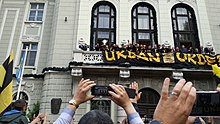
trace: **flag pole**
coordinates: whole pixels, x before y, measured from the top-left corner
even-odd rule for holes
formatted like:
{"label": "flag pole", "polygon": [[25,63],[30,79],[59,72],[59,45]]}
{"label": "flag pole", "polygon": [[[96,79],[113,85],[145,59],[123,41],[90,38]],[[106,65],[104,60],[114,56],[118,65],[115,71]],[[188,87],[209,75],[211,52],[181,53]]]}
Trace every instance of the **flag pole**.
{"label": "flag pole", "polygon": [[21,77],[20,77],[18,90],[16,100],[18,100],[20,95],[21,85],[23,78],[24,69],[26,62],[27,53],[28,49],[28,46],[26,46],[24,60],[24,62],[22,66]]}

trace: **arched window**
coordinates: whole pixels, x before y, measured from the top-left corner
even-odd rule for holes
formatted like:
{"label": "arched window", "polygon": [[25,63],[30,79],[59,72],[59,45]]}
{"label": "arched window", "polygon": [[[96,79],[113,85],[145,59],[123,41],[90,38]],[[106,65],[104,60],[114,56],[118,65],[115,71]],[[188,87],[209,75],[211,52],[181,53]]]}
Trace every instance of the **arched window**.
{"label": "arched window", "polygon": [[197,24],[196,22],[196,18],[194,12],[194,10],[189,6],[185,4],[177,4],[172,8],[171,13],[173,31],[174,43],[176,47],[179,47],[183,45],[188,48],[188,47],[199,48],[200,46],[198,34]]}
{"label": "arched window", "polygon": [[157,36],[157,29],[156,18],[156,14],[155,10],[152,5],[151,5],[147,3],[142,2],[137,4],[132,8],[131,16],[132,18],[132,42],[135,43],[143,44],[148,45],[153,45],[158,43]]}
{"label": "arched window", "polygon": [[138,101],[139,113],[141,117],[145,117],[153,119],[153,115],[156,108],[157,104],[158,103],[160,98],[160,94],[156,91],[154,89],[148,88],[144,88],[138,91],[141,92],[142,92],[141,97]]}
{"label": "arched window", "polygon": [[[114,5],[109,2],[105,1],[102,1],[95,4],[92,9],[91,29],[91,33],[90,50],[94,50],[97,43],[100,45],[101,45],[105,44],[111,46],[109,45],[115,44],[116,40],[116,10],[114,6]],[[103,41],[106,41],[106,43],[104,42],[103,44]]]}
{"label": "arched window", "polygon": [[[28,105],[29,96],[28,98],[28,95],[24,92],[20,92],[19,99],[24,99]],[[12,97],[13,101],[14,102],[15,102],[17,97],[17,93],[18,92],[14,93]]]}

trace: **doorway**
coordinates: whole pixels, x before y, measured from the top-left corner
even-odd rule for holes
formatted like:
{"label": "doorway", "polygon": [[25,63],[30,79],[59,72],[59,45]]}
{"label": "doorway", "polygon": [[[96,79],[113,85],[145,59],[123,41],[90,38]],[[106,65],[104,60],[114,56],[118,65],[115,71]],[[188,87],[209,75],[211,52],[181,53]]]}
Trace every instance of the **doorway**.
{"label": "doorway", "polygon": [[144,88],[138,91],[141,92],[142,92],[141,97],[138,101],[139,115],[140,113],[141,118],[145,117],[146,118],[153,119],[153,115],[156,108],[157,104],[158,103],[160,98],[160,94],[155,90],[151,88]]}

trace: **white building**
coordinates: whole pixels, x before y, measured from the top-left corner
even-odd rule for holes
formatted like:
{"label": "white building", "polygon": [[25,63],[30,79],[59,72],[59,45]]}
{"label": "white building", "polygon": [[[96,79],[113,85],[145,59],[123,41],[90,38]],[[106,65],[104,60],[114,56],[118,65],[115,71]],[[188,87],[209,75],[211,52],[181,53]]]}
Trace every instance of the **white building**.
{"label": "white building", "polygon": [[[139,83],[140,89],[143,93],[143,98],[139,103],[139,107],[141,111],[141,115],[147,115],[150,119],[158,100],[163,80],[166,77],[172,77],[172,74],[180,74],[180,76],[192,81],[198,90],[213,90],[215,86],[210,69],[176,69],[168,67],[136,66],[126,67],[103,65],[102,54],[94,50],[96,43],[106,40],[109,45],[116,43],[120,45],[124,41],[128,40],[133,43],[148,44],[163,44],[166,40],[173,47],[182,45],[195,47],[205,46],[213,46],[217,54],[220,52],[220,34],[220,1],[216,0],[0,0],[0,60],[2,63],[13,48],[15,52],[14,66],[15,64],[14,74],[18,66],[22,53],[27,46],[29,47],[22,90],[26,99],[28,99],[30,107],[39,100],[40,102],[40,111],[49,113],[48,121],[53,122],[59,115],[51,113],[51,102],[52,98],[62,98],[62,103],[59,113],[61,113],[63,109],[71,98],[77,84],[81,77],[93,79],[99,84],[107,84],[111,82],[117,82],[121,84],[126,85],[135,80]],[[76,123],[82,115],[93,108],[100,108],[110,114],[115,123],[122,120],[125,115],[122,109],[106,98],[98,98],[81,105],[77,111],[75,117]],[[79,50],[79,44],[88,44],[91,50],[85,51]],[[16,94],[17,88],[15,81],[14,86],[14,94]],[[176,80],[172,80],[172,86],[174,86]],[[128,78],[123,78],[123,74],[127,75]]]}

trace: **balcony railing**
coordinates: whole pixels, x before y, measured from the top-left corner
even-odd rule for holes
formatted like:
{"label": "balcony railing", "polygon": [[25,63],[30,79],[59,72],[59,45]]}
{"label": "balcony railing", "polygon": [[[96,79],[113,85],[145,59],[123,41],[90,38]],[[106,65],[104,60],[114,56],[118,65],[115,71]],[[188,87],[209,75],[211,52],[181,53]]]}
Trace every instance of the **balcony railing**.
{"label": "balcony railing", "polygon": [[74,55],[72,56],[74,56],[73,61],[86,63],[89,64],[94,64],[103,63],[103,61],[102,56],[103,56],[101,51],[74,51]]}

